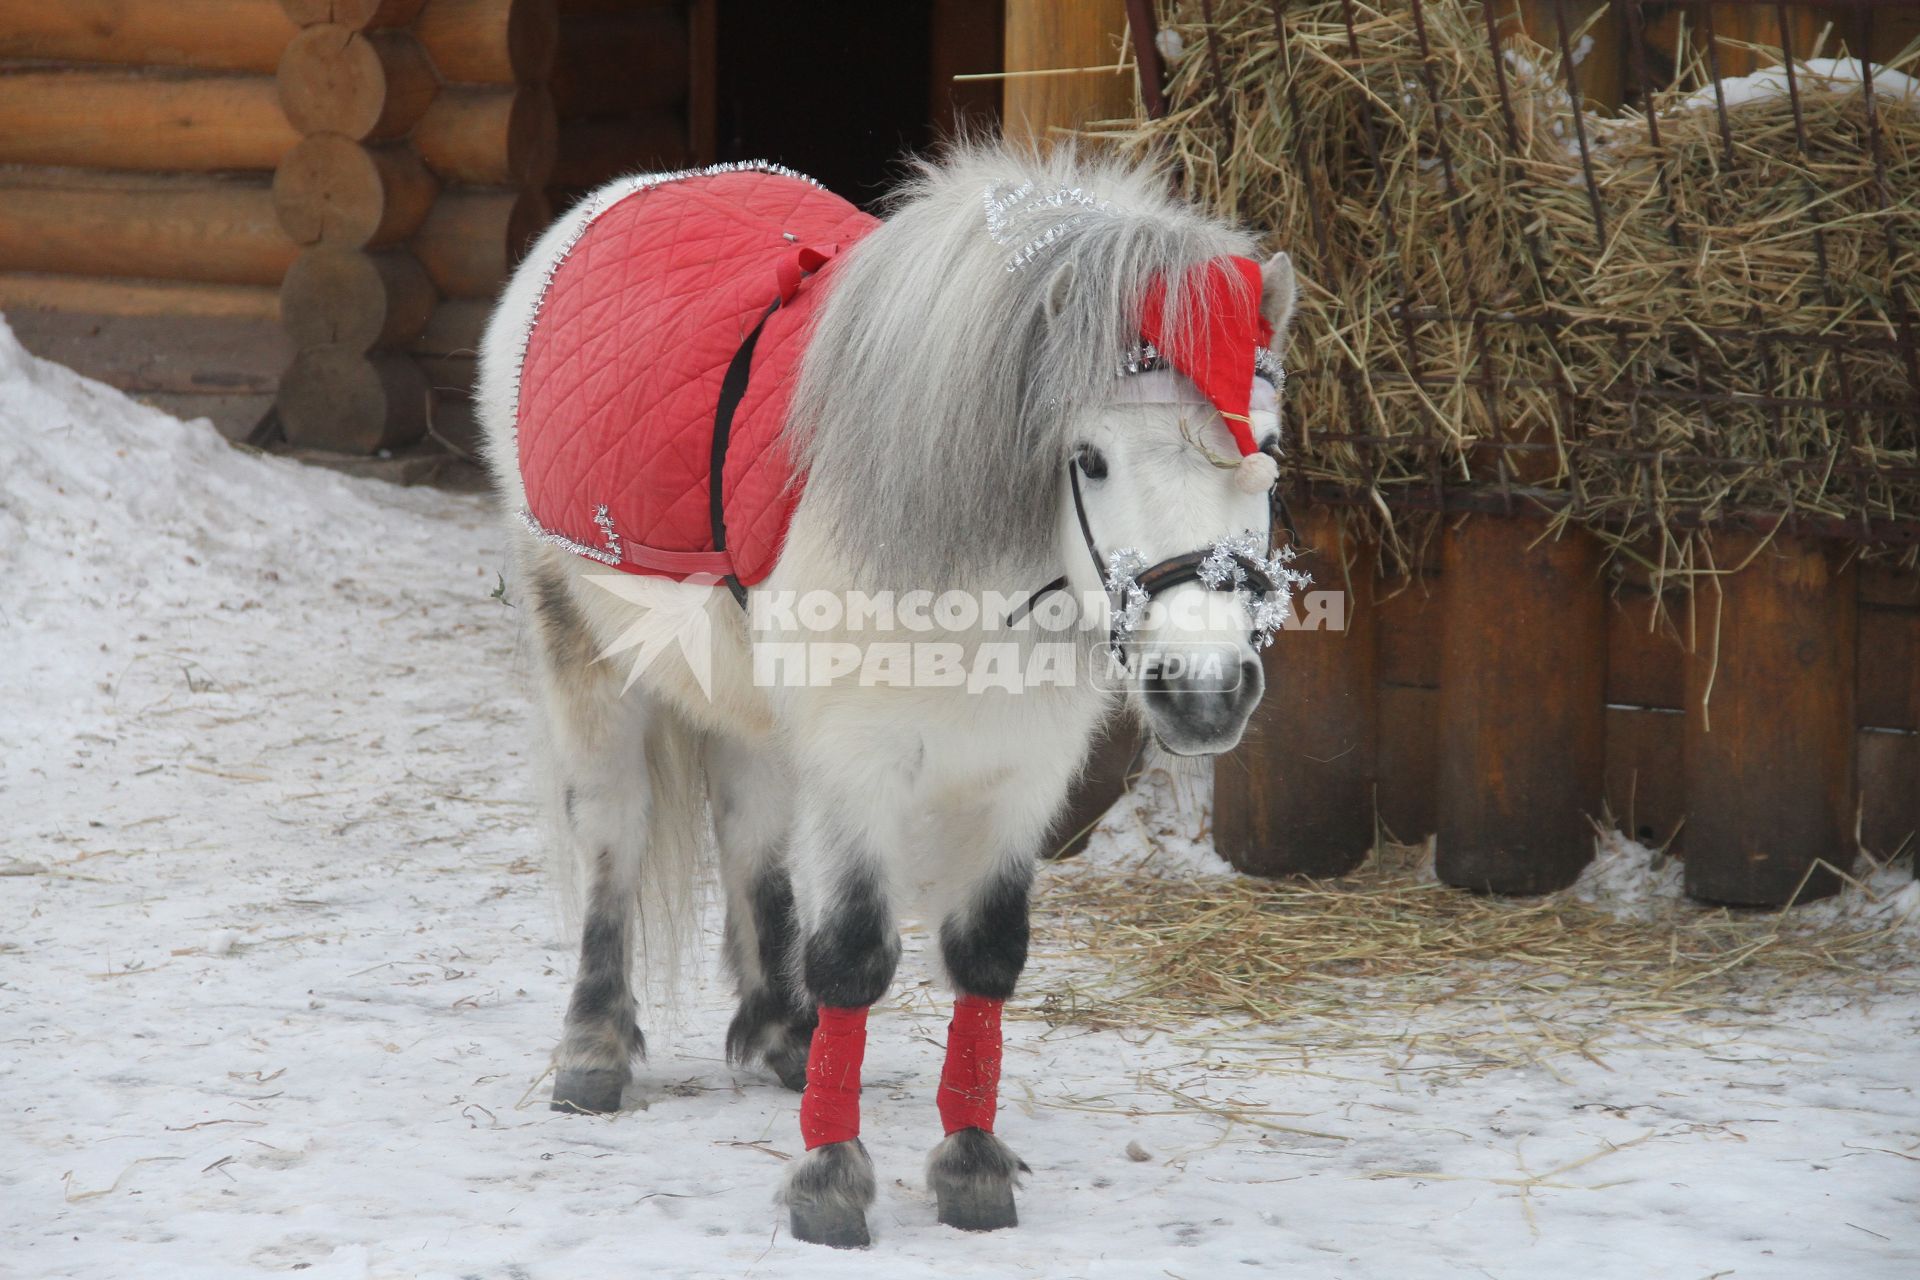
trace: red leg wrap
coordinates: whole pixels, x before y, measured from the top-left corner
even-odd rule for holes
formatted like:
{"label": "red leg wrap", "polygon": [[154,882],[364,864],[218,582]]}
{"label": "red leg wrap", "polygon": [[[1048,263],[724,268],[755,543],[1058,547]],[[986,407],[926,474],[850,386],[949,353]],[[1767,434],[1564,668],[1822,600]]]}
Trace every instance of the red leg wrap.
{"label": "red leg wrap", "polygon": [[860,1077],[866,1038],[867,1008],[835,1008],[819,1006],[819,1021],[812,1037],[807,1067],[807,1084],[801,1101],[800,1126],[807,1151],[836,1142],[851,1141],[859,1136]]}
{"label": "red leg wrap", "polygon": [[956,998],[938,1099],[938,1108],[948,1136],[968,1127],[993,1132],[1002,1059],[1001,1000],[965,995]]}

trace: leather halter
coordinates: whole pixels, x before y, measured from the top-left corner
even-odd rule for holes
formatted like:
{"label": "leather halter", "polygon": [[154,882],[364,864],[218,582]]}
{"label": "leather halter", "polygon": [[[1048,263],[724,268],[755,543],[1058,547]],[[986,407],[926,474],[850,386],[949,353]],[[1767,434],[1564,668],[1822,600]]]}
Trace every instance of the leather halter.
{"label": "leather halter", "polygon": [[[1200,574],[1200,567],[1213,553],[1210,547],[1166,558],[1137,573],[1134,580],[1150,601],[1163,592],[1194,581],[1210,590],[1232,593],[1249,587],[1264,595],[1280,590],[1262,563],[1239,552],[1226,552],[1245,575],[1244,581],[1224,580],[1210,584]],[[1098,579],[1105,589],[1110,569],[1092,530],[1075,464],[1069,458],[1067,469],[1078,525]],[[1298,532],[1277,483],[1270,495],[1269,544],[1275,523],[1286,530],[1290,546],[1299,546]],[[1031,611],[1041,598],[1068,587],[1070,578],[1064,573],[1032,594],[1009,614],[1006,624],[1010,626]],[[1114,600],[1108,587],[1110,612],[1109,650],[1118,657],[1122,652],[1120,620],[1121,602]]]}

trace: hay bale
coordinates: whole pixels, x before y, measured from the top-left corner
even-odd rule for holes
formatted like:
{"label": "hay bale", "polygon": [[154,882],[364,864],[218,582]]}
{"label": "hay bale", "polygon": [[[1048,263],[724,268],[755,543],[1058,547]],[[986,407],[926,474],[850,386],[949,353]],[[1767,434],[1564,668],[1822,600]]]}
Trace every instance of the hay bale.
{"label": "hay bale", "polygon": [[[1722,126],[1696,63],[1653,100],[1658,146],[1643,114],[1576,107],[1563,86],[1559,54],[1507,23],[1495,48],[1482,6],[1457,0],[1379,8],[1333,0],[1275,6],[1255,0],[1174,1],[1161,14],[1187,52],[1173,64],[1167,116],[1114,130],[1122,145],[1171,157],[1190,197],[1261,228],[1299,256],[1309,285],[1294,357],[1293,482],[1361,512],[1392,559],[1411,560],[1420,510],[1526,507],[1591,528],[1622,551],[1655,537],[1659,573],[1686,573],[1699,529],[1789,516],[1914,562],[1899,533],[1920,531],[1920,480],[1915,438],[1920,392],[1900,343],[1902,317],[1920,315],[1920,99],[1880,93],[1874,122],[1853,86],[1802,74],[1804,152],[1787,97],[1733,95]],[[1918,46],[1893,64],[1920,62]]]}

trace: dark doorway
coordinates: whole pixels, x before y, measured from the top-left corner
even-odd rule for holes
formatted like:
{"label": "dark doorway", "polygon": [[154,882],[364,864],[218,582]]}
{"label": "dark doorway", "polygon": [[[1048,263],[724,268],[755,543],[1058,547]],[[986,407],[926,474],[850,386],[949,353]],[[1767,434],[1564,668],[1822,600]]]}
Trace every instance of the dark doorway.
{"label": "dark doorway", "polygon": [[759,0],[717,0],[714,146],[719,160],[769,159],[799,169],[855,202],[872,205],[889,184],[907,153],[924,151],[962,122],[977,127],[997,122],[1000,95],[997,81],[953,84],[954,74],[996,72],[1000,67],[1003,5],[999,0],[917,0],[880,4],[865,0],[833,0],[805,5]]}

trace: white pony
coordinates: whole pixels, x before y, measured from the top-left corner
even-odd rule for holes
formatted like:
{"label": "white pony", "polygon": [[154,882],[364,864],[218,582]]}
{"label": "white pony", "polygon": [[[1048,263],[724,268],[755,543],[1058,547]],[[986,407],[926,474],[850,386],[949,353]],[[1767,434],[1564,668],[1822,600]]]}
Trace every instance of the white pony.
{"label": "white pony", "polygon": [[[533,647],[561,854],[585,888],[579,969],[556,1057],[556,1109],[615,1111],[642,1047],[630,964],[638,932],[650,965],[669,962],[706,850],[715,844],[727,902],[726,947],[741,999],[726,1042],[734,1061],[763,1063],[802,1099],[807,1154],[792,1162],[782,1193],[798,1238],[839,1246],[865,1245],[876,1176],[858,1136],[859,1069],[867,1012],[895,975],[902,913],[937,922],[940,963],[958,998],[937,1106],[946,1132],[927,1169],[941,1221],[972,1230],[1012,1226],[1019,1160],[993,1132],[1000,1053],[999,1013],[1026,961],[1029,886],[1050,827],[1108,711],[1126,698],[1166,750],[1204,756],[1234,747],[1263,688],[1257,650],[1280,622],[1295,576],[1270,549],[1279,356],[1296,294],[1287,256],[1251,266],[1252,237],[1172,200],[1160,171],[976,145],[925,166],[895,194],[889,217],[834,265],[807,342],[784,431],[805,484],[772,572],[745,593],[646,579],[704,614],[711,668],[669,645],[627,686],[627,663],[601,660],[636,623],[637,606],[589,578],[607,568],[529,527],[515,436],[521,365],[549,279],[616,190],[586,201],[545,233],[508,285],[482,345],[479,400]],[[1204,361],[1213,306],[1253,315],[1267,341],[1226,361],[1254,381],[1249,412],[1225,411],[1163,351],[1141,342],[1150,309]]]}

